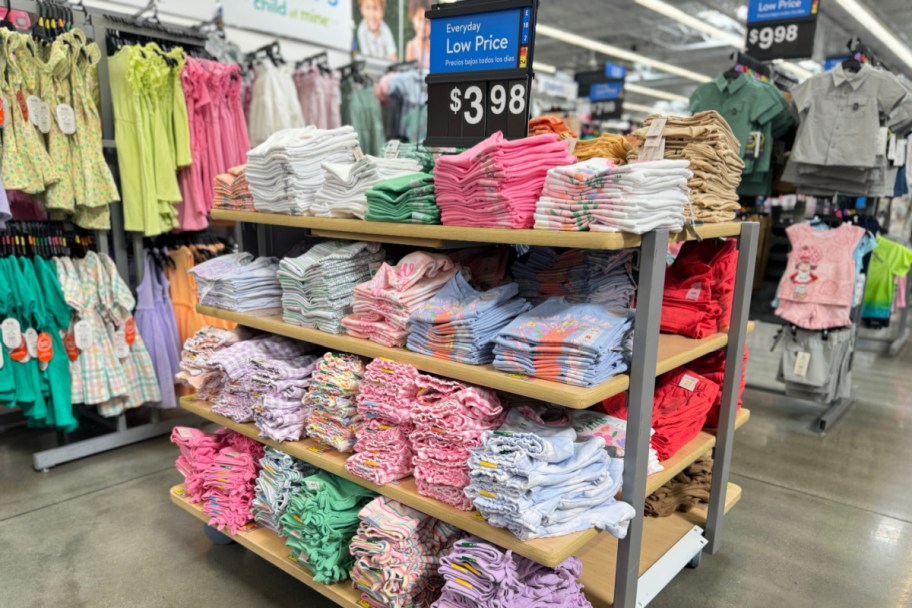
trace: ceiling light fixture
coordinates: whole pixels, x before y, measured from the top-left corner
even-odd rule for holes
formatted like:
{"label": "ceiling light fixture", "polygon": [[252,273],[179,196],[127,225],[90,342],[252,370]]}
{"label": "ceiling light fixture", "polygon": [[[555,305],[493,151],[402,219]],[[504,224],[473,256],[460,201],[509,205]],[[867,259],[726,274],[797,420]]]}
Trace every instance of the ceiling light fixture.
{"label": "ceiling light fixture", "polygon": [[647,105],[643,104],[631,103],[625,101],[623,105],[623,110],[628,111],[644,112],[648,114],[659,113],[659,110],[652,106]]}
{"label": "ceiling light fixture", "polygon": [[549,74],[557,74],[557,67],[552,65],[536,61],[533,61],[533,70]]}
{"label": "ceiling light fixture", "polygon": [[689,102],[689,98],[685,96],[672,93],[648,87],[641,86],[633,83],[625,83],[625,90],[629,92],[671,101],[676,101]]}
{"label": "ceiling light fixture", "polygon": [[815,72],[807,69],[795,63],[793,63],[780,59],[774,59],[773,64],[794,75],[800,78],[805,79],[809,78],[815,75]]}
{"label": "ceiling light fixture", "polygon": [[862,4],[856,0],[835,0],[847,13],[872,34],[874,38],[903,62],[907,67],[912,67],[912,50],[887,28]]}
{"label": "ceiling light fixture", "polygon": [[713,79],[706,75],[682,68],[623,49],[581,36],[550,26],[539,23],[536,27],[536,34],[613,57],[631,62],[647,65],[656,69],[701,83],[709,82]]}
{"label": "ceiling light fixture", "polygon": [[727,43],[739,49],[743,49],[745,42],[743,34],[739,34],[723,30],[712,25],[707,22],[661,0],[635,0],[637,4],[661,14],[695,30],[702,32],[716,39]]}

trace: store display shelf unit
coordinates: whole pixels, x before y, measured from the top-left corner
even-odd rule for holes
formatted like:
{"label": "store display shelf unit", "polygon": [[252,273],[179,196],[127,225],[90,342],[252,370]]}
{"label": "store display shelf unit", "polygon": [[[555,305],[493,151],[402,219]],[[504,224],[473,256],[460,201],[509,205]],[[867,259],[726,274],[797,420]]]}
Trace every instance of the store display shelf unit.
{"label": "store display shelf unit", "polygon": [[[360,592],[353,588],[350,580],[332,584],[317,583],[308,570],[294,561],[284,539],[270,529],[249,525],[247,529],[242,530],[236,534],[224,533],[230,538],[344,608],[363,608],[364,604],[360,603]],[[676,513],[666,518],[648,518],[646,522],[647,540],[644,545],[639,568],[641,575],[645,575],[683,535],[690,533],[695,527],[705,525],[706,508],[698,507],[687,513]],[[583,575],[581,581],[584,585],[586,595],[596,608],[606,608],[612,605],[613,577],[600,577],[599,569],[614,563],[617,550],[613,537],[601,535],[605,542],[598,541],[586,545],[578,554],[583,563]],[[173,503],[208,524],[209,516],[203,512],[202,503],[191,503],[187,497],[184,484],[178,484],[170,489],[170,497]],[[725,511],[729,510],[741,499],[741,487],[730,483],[727,488]]]}
{"label": "store display shelf unit", "polygon": [[[614,250],[639,247],[643,241],[640,235],[622,232],[603,232],[461,227],[446,225],[431,225],[389,222],[373,222],[356,219],[331,218],[213,209],[210,216],[216,220],[226,220],[265,225],[309,229],[316,236],[346,240],[363,240],[437,248],[443,248],[454,242],[533,245],[574,248]],[[699,225],[694,229],[673,233],[668,238],[672,242],[710,238],[739,236],[741,229],[741,221]]]}
{"label": "store display shelf unit", "polygon": [[[234,312],[207,306],[196,306],[200,314],[229,321],[243,326],[316,344],[327,348],[373,358],[381,357],[412,365],[422,371],[506,392],[550,402],[574,409],[586,409],[603,400],[627,390],[630,384],[629,374],[620,374],[599,385],[592,387],[580,387],[496,370],[491,364],[483,365],[465,364],[410,351],[403,348],[390,348],[370,340],[329,333],[284,322],[281,316],[261,316]],[[728,333],[718,333],[703,339],[693,339],[678,335],[660,334],[656,374],[662,374],[724,347],[728,341]],[[750,323],[748,332],[753,330],[754,324]]]}
{"label": "store display shelf unit", "polygon": [[[201,417],[251,438],[324,470],[400,502],[504,548],[548,566],[554,567],[576,553],[600,534],[595,529],[557,537],[522,542],[508,530],[489,526],[478,512],[463,511],[431,498],[419,495],[413,477],[380,486],[346,471],[344,464],[350,454],[338,452],[311,439],[304,439],[292,442],[277,442],[262,438],[255,423],[238,423],[212,411],[210,403],[183,396],[181,400],[182,408]],[[703,431],[672,458],[663,463],[666,469],[647,478],[647,493],[652,493],[677,474],[713,448],[716,439],[714,433]],[[740,410],[736,425],[740,428],[749,418],[749,410]]]}
{"label": "store display shelf unit", "polygon": [[[253,327],[368,357],[389,357],[424,371],[578,409],[590,407],[603,398],[626,391],[629,409],[622,497],[637,511],[624,540],[589,532],[522,543],[506,531],[494,529],[471,514],[457,514],[423,500],[428,513],[446,521],[459,518],[459,527],[542,563],[554,565],[573,553],[584,560],[584,580],[597,608],[610,605],[626,608],[644,606],[702,551],[712,554],[720,550],[725,510],[731,504],[728,480],[736,421],[742,424],[748,414],[736,412],[748,323],[749,301],[759,232],[757,222],[706,224],[675,234],[661,229],[644,234],[572,232],[417,225],[213,210],[213,218],[256,224],[256,249],[261,256],[270,254],[271,225],[307,229],[312,236],[441,247],[479,243],[536,245],[594,249],[638,248],[638,281],[632,353],[629,372],[591,389],[500,373],[488,366],[467,366],[344,336],[337,336],[286,324],[275,317],[238,316],[202,306],[198,311]],[[676,466],[669,466],[669,477],[648,479],[647,468],[656,376],[723,347],[727,364],[723,373],[719,427],[714,439],[706,439],[702,452],[689,452],[680,465],[712,448],[714,460],[712,485],[704,526],[690,526],[666,537],[669,542],[661,547],[644,536],[643,504],[648,493],[669,479]],[[739,248],[729,332],[700,341],[659,334],[668,244],[675,241],[733,236]],[[409,480],[383,487],[383,493],[415,508],[419,498]],[[305,446],[303,460],[323,453],[314,446]],[[326,464],[344,472],[340,454],[333,465],[326,454]],[[654,564],[645,571],[641,567],[644,561]]]}

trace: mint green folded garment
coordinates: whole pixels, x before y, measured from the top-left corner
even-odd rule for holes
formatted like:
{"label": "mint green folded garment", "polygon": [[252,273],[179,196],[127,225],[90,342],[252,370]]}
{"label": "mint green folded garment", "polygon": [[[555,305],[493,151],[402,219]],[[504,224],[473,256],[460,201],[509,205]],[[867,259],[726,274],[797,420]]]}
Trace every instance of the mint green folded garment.
{"label": "mint green folded garment", "polygon": [[322,471],[303,479],[300,491],[290,497],[285,513],[281,519],[282,527],[287,537],[286,542],[294,559],[313,573],[315,582],[334,583],[347,579],[353,562],[349,549],[350,542],[357,532],[359,521],[358,514],[363,506],[372,500],[376,494],[349,481]]}

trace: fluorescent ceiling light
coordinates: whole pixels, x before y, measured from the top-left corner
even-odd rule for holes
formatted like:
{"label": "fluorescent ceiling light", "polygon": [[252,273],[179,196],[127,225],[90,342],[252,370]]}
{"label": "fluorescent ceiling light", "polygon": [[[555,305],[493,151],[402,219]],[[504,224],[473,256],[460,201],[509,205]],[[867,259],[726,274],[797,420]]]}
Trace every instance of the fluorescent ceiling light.
{"label": "fluorescent ceiling light", "polygon": [[815,72],[807,69],[795,63],[793,63],[780,59],[776,59],[772,61],[776,66],[784,69],[784,71],[789,72],[793,75],[803,79],[809,78],[815,75]]}
{"label": "fluorescent ceiling light", "polygon": [[835,0],[846,12],[868,31],[907,66],[912,68],[912,50],[878,20],[866,7],[856,0]]}
{"label": "fluorescent ceiling light", "polygon": [[533,61],[533,70],[551,74],[556,74],[557,70],[556,66],[536,61]]}
{"label": "fluorescent ceiling light", "polygon": [[625,90],[634,93],[666,100],[675,101],[689,102],[689,98],[685,96],[664,91],[631,83],[625,83]]}
{"label": "fluorescent ceiling light", "polygon": [[637,4],[661,14],[693,29],[704,33],[716,39],[727,43],[739,49],[743,49],[745,43],[744,36],[715,27],[707,22],[661,0],[635,0]]}
{"label": "fluorescent ceiling light", "polygon": [[536,34],[542,35],[569,44],[634,63],[640,63],[668,73],[680,76],[700,83],[709,82],[713,79],[706,75],[682,68],[623,49],[581,36],[550,26],[539,23],[536,26]]}
{"label": "fluorescent ceiling light", "polygon": [[659,113],[659,110],[652,106],[641,104],[633,103],[629,103],[625,101],[623,105],[623,110],[627,111],[627,110],[647,113],[650,114],[655,113]]}

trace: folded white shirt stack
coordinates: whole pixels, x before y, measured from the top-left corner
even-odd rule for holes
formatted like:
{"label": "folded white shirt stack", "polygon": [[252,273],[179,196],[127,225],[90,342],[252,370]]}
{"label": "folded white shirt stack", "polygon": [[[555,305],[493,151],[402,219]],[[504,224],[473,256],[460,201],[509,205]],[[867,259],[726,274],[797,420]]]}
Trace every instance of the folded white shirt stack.
{"label": "folded white shirt stack", "polygon": [[385,180],[421,171],[421,166],[417,161],[409,159],[388,159],[367,155],[351,163],[324,162],[322,166],[325,172],[325,180],[316,195],[311,210],[313,215],[323,217],[356,217],[363,220],[367,210],[366,192],[374,185]]}
{"label": "folded white shirt stack", "polygon": [[355,159],[355,150],[358,145],[357,134],[351,126],[327,130],[309,126],[304,128],[288,129],[276,132],[264,142],[247,153],[247,179],[256,211],[297,215],[312,215],[310,209],[324,179],[323,163],[352,163]]}
{"label": "folded white shirt stack", "polygon": [[664,160],[635,162],[620,166],[605,158],[593,158],[573,165],[556,167],[549,170],[541,196],[536,205],[534,227],[538,229],[584,231],[620,231],[640,234],[656,229],[683,230],[685,207],[691,203],[687,183],[692,175],[688,160]]}

